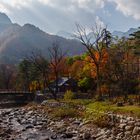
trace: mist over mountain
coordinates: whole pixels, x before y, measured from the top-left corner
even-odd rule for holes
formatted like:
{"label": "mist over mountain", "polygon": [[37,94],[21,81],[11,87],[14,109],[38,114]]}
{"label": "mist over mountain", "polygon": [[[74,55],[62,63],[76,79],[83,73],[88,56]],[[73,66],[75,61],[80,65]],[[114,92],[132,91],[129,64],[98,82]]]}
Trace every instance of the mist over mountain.
{"label": "mist over mountain", "polygon": [[62,37],[55,35],[51,35],[47,33],[46,33],[37,27],[31,24],[26,24],[23,26],[21,26],[17,24],[13,24],[6,14],[0,13],[0,63],[17,63],[27,56],[31,54],[30,53],[34,51],[40,50],[44,53],[42,54],[46,56],[48,55],[48,48],[52,47],[52,46],[54,42],[58,42],[63,51],[66,51],[68,55],[75,55],[83,53],[85,51],[84,48],[79,41],[72,39],[66,39],[63,37]]}
{"label": "mist over mountain", "polygon": [[74,34],[64,31],[60,30],[62,31],[59,31],[55,34],[61,37],[69,39],[73,39],[74,38]]}
{"label": "mist over mountain", "polygon": [[[42,51],[43,55],[47,57],[48,55],[48,48],[52,47],[52,46],[54,42],[58,42],[63,51],[66,51],[68,55],[77,55],[82,53],[85,52],[85,49],[79,41],[74,39],[72,33],[67,32],[63,31],[58,32],[56,35],[52,35],[47,33],[43,31],[39,28],[31,24],[26,24],[22,26],[12,23],[10,19],[6,14],[2,13],[0,13],[0,63],[18,63],[24,58],[28,56],[34,51],[38,51],[38,50]],[[126,32],[115,31],[111,34],[113,34],[113,36],[118,36],[118,38],[124,37],[128,38],[130,34],[134,33],[139,29],[135,28],[131,28]],[[91,33],[89,33],[90,37]]]}
{"label": "mist over mountain", "polygon": [[118,31],[114,31],[112,34],[112,35],[117,37],[119,38],[126,37],[124,38],[129,38],[131,36],[129,35],[139,30],[137,29],[139,28],[130,28],[128,31],[124,32]]}
{"label": "mist over mountain", "polygon": [[[131,36],[129,35],[139,30],[137,29],[139,28],[130,28],[129,30],[125,32],[119,31],[113,31],[112,34],[114,36],[119,38],[119,39],[123,37],[128,38]],[[73,34],[65,31],[61,31],[57,32],[57,35],[62,37],[70,39],[73,38]],[[93,33],[91,32],[90,32],[87,37],[89,38],[93,37]]]}

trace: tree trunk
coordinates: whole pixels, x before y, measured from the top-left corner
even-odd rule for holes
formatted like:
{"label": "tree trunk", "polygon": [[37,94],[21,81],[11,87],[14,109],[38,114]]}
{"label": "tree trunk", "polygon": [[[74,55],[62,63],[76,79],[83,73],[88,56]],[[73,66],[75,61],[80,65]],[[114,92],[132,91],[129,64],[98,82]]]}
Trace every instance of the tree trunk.
{"label": "tree trunk", "polygon": [[100,65],[96,66],[96,72],[97,86],[97,90],[98,98],[100,101],[102,97],[101,88],[101,84],[100,73],[99,66]]}

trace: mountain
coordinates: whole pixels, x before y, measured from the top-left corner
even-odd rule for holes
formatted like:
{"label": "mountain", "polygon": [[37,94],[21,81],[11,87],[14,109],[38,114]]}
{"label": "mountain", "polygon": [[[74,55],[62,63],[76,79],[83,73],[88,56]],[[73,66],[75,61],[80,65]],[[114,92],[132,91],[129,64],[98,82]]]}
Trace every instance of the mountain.
{"label": "mountain", "polygon": [[137,29],[139,28],[130,28],[127,32],[115,31],[112,33],[112,35],[117,37],[119,38],[126,37],[124,38],[129,38],[131,36],[129,35],[139,30]]}
{"label": "mountain", "polygon": [[111,34],[114,36],[119,37],[117,38],[122,38],[124,33],[124,32],[119,31],[115,31]]}
{"label": "mountain", "polygon": [[34,51],[41,50],[44,56],[48,56],[48,48],[52,47],[52,46],[54,42],[58,42],[63,51],[67,51],[68,55],[77,55],[83,53],[85,50],[81,43],[79,41],[72,39],[66,39],[62,37],[55,35],[51,35],[47,33],[46,33],[37,27],[31,24],[26,24],[23,26],[21,26],[17,24],[13,24],[11,21],[5,14],[1,13],[0,14],[0,59],[0,63],[17,63],[19,62],[28,55],[30,55],[30,53]]}
{"label": "mountain", "polygon": [[[13,23],[7,15],[3,13],[0,13],[0,63],[11,63],[15,64],[19,63],[22,59],[30,55],[33,51],[37,51],[38,50],[42,51],[43,55],[47,57],[48,55],[48,48],[52,47],[54,42],[57,42],[64,52],[66,51],[68,55],[72,56],[73,55],[77,55],[82,53],[85,52],[85,48],[82,45],[78,40],[72,39],[72,34],[67,32],[63,31],[58,32],[57,35],[52,35],[47,33],[43,31],[39,28],[31,24],[26,24],[22,26]],[[125,32],[114,31],[113,34],[114,35],[118,36],[120,38],[124,36],[129,38],[129,34],[136,32],[139,29],[135,28],[132,28]],[[93,34],[89,34],[89,38],[91,35]]]}
{"label": "mountain", "polygon": [[2,32],[12,24],[11,20],[9,18],[6,14],[2,13],[0,13],[0,34]]}
{"label": "mountain", "polygon": [[[113,31],[112,34],[114,36],[119,38],[119,39],[123,37],[128,38],[131,36],[129,35],[139,30],[137,29],[139,28],[130,28],[129,30],[125,32],[119,31]],[[69,39],[73,39],[74,37],[72,36],[75,36],[71,33],[64,31],[60,31],[55,34],[61,37]],[[93,38],[94,41],[93,35],[94,37],[93,32],[91,32],[86,36],[89,38]]]}
{"label": "mountain", "polygon": [[0,13],[0,24],[12,24],[12,23],[9,17],[4,13]]}
{"label": "mountain", "polygon": [[73,39],[74,37],[75,36],[71,33],[64,31],[60,30],[62,31],[57,32],[56,35],[61,37],[69,39]]}

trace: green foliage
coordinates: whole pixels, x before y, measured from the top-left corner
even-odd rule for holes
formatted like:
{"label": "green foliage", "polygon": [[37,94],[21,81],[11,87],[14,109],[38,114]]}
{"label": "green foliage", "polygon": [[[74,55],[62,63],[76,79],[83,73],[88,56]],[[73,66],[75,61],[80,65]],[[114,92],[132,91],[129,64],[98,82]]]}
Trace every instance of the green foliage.
{"label": "green foliage", "polygon": [[21,62],[19,65],[19,72],[22,78],[25,79],[25,78],[29,81],[35,80],[35,79],[38,75],[38,71],[34,65],[33,62],[30,61],[26,59],[25,59],[22,61]]}
{"label": "green foliage", "polygon": [[135,48],[139,48],[140,40],[140,28],[139,26],[139,30],[130,35],[131,36],[133,37],[130,39],[135,40],[134,48],[135,46]]}
{"label": "green foliage", "polygon": [[84,59],[88,56],[87,52],[83,53],[81,56],[81,60],[86,60]]}
{"label": "green foliage", "polygon": [[80,55],[76,55],[73,57],[74,61],[77,60],[81,60],[81,56]]}
{"label": "green foliage", "polygon": [[[40,56],[34,56],[35,58],[28,59],[24,59],[24,60],[20,62],[19,67],[19,72],[20,82],[22,86],[23,87],[27,90],[28,90],[30,86],[33,81],[40,81],[37,83],[41,82],[40,83],[42,82],[44,86],[45,85],[44,89],[46,86],[47,81],[46,83],[47,77],[46,79],[48,72],[48,68],[49,64],[47,60],[44,57]],[[40,87],[41,89],[41,86]]]}
{"label": "green foliage", "polygon": [[70,65],[71,65],[75,62],[74,61],[73,57],[69,57],[66,59],[66,63]]}
{"label": "green foliage", "polygon": [[77,60],[82,60],[83,57],[84,59],[84,55],[76,55],[72,57],[67,57],[66,62],[67,64],[71,65]]}
{"label": "green foliage", "polygon": [[64,100],[70,100],[74,99],[74,94],[71,90],[67,90],[64,95]]}
{"label": "green foliage", "polygon": [[34,77],[36,74],[34,76],[34,72],[33,63],[32,64],[29,60],[25,59],[19,64],[19,71],[20,83],[22,83],[25,89],[28,90],[29,89],[29,85],[34,78]]}
{"label": "green foliage", "polygon": [[83,77],[85,78],[80,79],[78,83],[78,86],[83,88],[88,89],[91,87],[91,78],[87,77]]}

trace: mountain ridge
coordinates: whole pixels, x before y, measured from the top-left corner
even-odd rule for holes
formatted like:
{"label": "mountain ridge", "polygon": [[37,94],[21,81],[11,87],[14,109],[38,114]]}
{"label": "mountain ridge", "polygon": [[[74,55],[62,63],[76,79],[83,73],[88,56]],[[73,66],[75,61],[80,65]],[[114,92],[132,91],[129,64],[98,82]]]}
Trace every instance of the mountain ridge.
{"label": "mountain ridge", "polygon": [[[19,62],[33,51],[36,50],[41,50],[43,55],[46,56],[48,55],[48,48],[52,47],[53,43],[55,42],[59,43],[60,46],[63,51],[67,51],[68,53],[68,55],[77,55],[83,53],[85,50],[81,43],[79,41],[72,39],[66,39],[62,37],[55,35],[51,35],[43,31],[39,28],[29,23],[25,24],[22,26],[15,24],[9,22],[9,24],[6,23],[6,24],[3,23],[4,26],[5,24],[5,28],[1,27],[1,23],[0,26],[2,29],[0,32],[0,63],[19,63]],[[7,17],[5,15],[5,19],[6,17],[8,22],[8,15]],[[1,12],[0,14],[0,20],[1,18]]]}
{"label": "mountain ridge", "polygon": [[[67,51],[69,56],[77,55],[81,54],[85,52],[85,49],[83,45],[77,40],[72,38],[73,34],[63,31],[59,32],[55,35],[54,35],[47,33],[34,25],[27,23],[22,26],[16,23],[13,23],[7,15],[3,13],[0,13],[0,59],[0,63],[11,63],[15,64],[19,63],[19,62],[33,51],[41,50],[43,55],[47,57],[48,55],[48,48],[52,47],[54,42],[57,42],[63,51],[65,52]],[[131,28],[126,32],[116,31],[112,32],[113,36],[117,36],[120,38],[124,36],[128,38],[130,33],[131,34],[139,30],[136,28]],[[65,36],[62,36],[64,32]],[[92,33],[89,33],[89,37],[90,35]]]}
{"label": "mountain ridge", "polygon": [[112,34],[112,35],[117,37],[119,38],[126,37],[124,38],[129,38],[131,34],[139,30],[137,29],[139,28],[130,28],[129,30],[125,32],[119,31],[114,31]]}
{"label": "mountain ridge", "polygon": [[[131,36],[129,35],[139,30],[137,29],[139,28],[129,28],[131,29],[127,29],[129,30],[125,32],[121,31],[113,31],[112,34],[114,36],[119,38],[119,39],[123,37],[128,38]],[[71,39],[73,36],[73,34],[68,32],[63,31],[59,31],[58,33],[57,31],[57,35],[65,38],[65,37]],[[92,35],[93,35],[91,31],[88,35],[90,37]]]}

